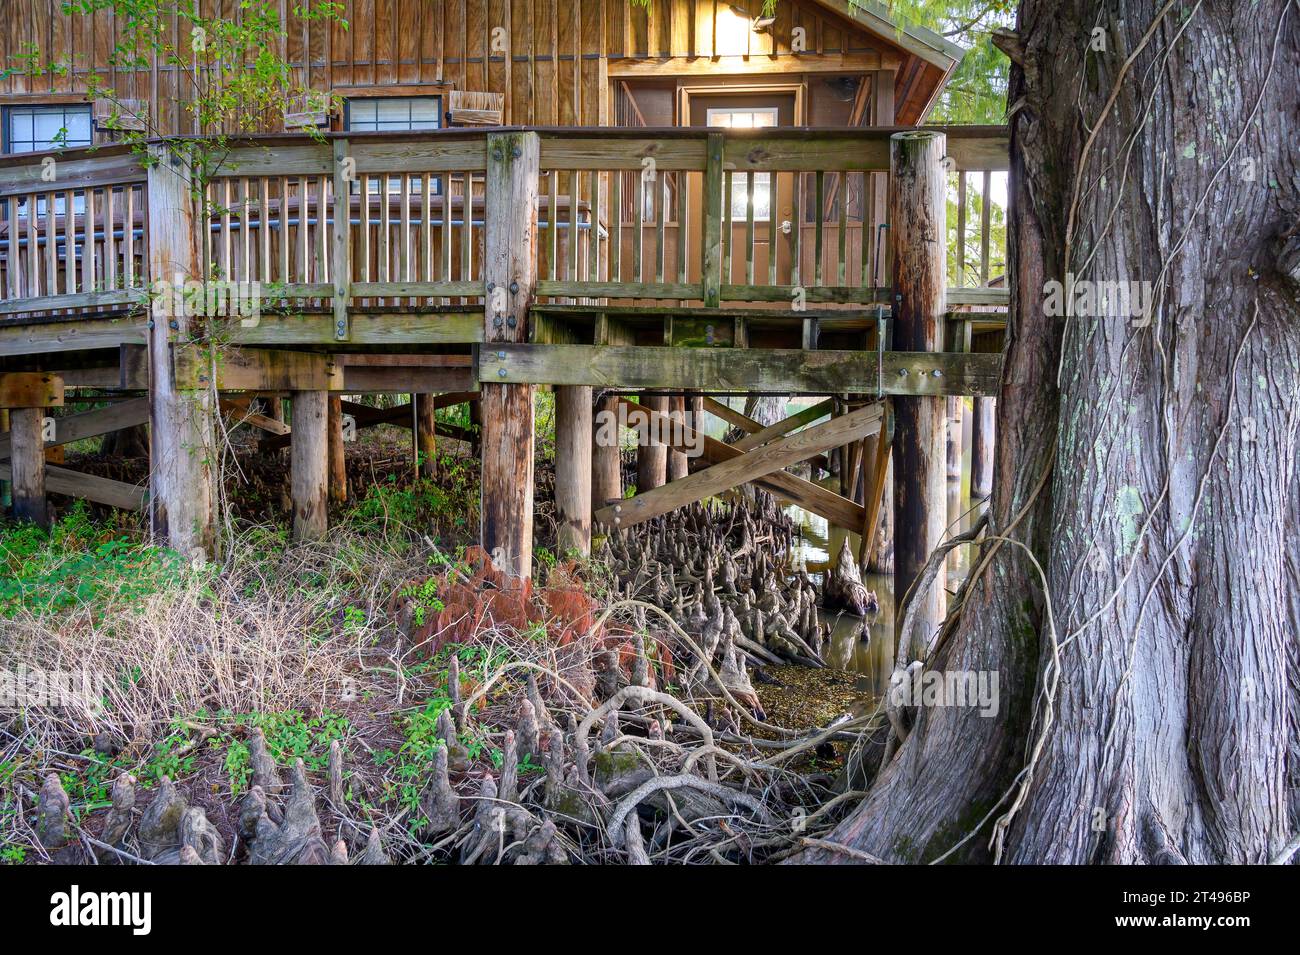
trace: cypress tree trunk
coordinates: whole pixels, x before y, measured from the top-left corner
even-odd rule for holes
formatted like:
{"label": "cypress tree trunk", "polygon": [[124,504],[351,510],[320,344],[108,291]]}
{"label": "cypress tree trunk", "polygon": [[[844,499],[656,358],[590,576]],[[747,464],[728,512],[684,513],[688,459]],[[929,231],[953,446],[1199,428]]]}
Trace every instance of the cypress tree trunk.
{"label": "cypress tree trunk", "polygon": [[[831,839],[891,860],[1001,859],[1029,863],[1263,862],[1275,855],[1297,827],[1297,634],[1300,629],[1297,438],[1300,421],[1300,310],[1297,306],[1298,126],[1295,104],[1300,12],[1290,1],[1174,3],[1025,0],[1015,33],[1000,43],[1012,54],[1011,308],[998,413],[998,454],[988,533],[1020,542],[1002,545],[967,590],[961,612],[925,665],[928,670],[997,670],[1001,701],[995,718],[970,707],[921,707],[907,741],[882,769],[872,790]],[[1130,282],[1146,309],[1097,308],[1089,282]],[[1051,315],[1050,279],[1068,289],[1071,272],[1084,314]],[[850,861],[847,855],[818,850],[803,861]]]}

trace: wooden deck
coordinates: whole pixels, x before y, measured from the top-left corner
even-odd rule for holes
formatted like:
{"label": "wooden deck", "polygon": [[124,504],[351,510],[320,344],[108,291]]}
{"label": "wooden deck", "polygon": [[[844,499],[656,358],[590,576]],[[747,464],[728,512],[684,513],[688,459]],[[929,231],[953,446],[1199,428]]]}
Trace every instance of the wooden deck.
{"label": "wooden deck", "polygon": [[[0,375],[52,375],[72,403],[82,388],[148,394],[155,428],[199,394],[483,393],[531,396],[531,385],[673,394],[811,394],[865,401],[888,396],[991,396],[998,386],[1005,291],[990,284],[990,202],[967,208],[970,194],[990,195],[990,176],[1007,168],[1007,134],[996,128],[948,128],[940,176],[956,199],[961,257],[952,273],[980,284],[939,289],[938,338],[918,350],[892,349],[898,268],[890,228],[892,129],[493,129],[390,135],[273,136],[204,147],[214,174],[197,184],[177,158],[176,141],[154,143],[146,155],[115,147],[0,160]],[[316,442],[325,434],[294,414],[293,431]],[[751,473],[727,451],[717,458],[741,476]],[[942,202],[925,227],[933,234],[945,222]],[[47,474],[49,490],[70,486],[67,474]],[[494,438],[485,403],[485,456]],[[153,499],[182,493],[155,485]],[[310,534],[324,526],[312,505]]]}

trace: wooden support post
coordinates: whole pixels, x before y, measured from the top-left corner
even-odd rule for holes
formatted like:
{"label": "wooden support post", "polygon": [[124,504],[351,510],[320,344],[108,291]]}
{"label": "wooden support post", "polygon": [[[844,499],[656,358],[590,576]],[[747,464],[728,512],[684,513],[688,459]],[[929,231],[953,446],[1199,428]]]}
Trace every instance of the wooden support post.
{"label": "wooden support post", "polygon": [[[637,493],[641,494],[659,487],[665,484],[667,475],[667,449],[665,445],[653,442],[648,430],[638,438],[637,457]],[[642,405],[659,414],[668,414],[668,397],[641,395],[639,400]]]}
{"label": "wooden support post", "polygon": [[555,486],[558,532],[558,549],[561,554],[572,552],[585,556],[590,553],[592,504],[592,389],[588,386],[556,386],[555,393],[556,464]]}
{"label": "wooden support post", "polygon": [[18,521],[27,521],[44,528],[49,527],[49,515],[46,497],[44,443],[42,437],[43,409],[36,407],[12,409],[10,413],[11,425],[12,483],[13,517]]}
{"label": "wooden support post", "polygon": [[[535,131],[488,134],[485,197],[484,279],[485,285],[485,350],[495,342],[527,342],[527,324],[536,282],[537,202],[539,183],[539,140]],[[533,541],[533,499],[534,401],[532,385],[508,383],[508,370],[502,365],[502,383],[483,383],[479,403],[482,423],[481,514],[481,543],[500,572],[520,578],[530,578]]]}
{"label": "wooden support post", "polygon": [[[175,313],[175,295],[163,294],[152,297],[147,344],[151,385],[150,483],[151,525],[154,536],[166,539],[172,548],[191,558],[210,555],[215,547],[214,402],[209,388],[182,389],[173,371],[171,342],[189,340],[189,316]],[[191,169],[167,144],[151,144],[147,174],[147,221],[149,273],[154,282],[181,283],[196,278],[200,272],[197,242],[201,230],[196,224]]]}
{"label": "wooden support post", "polygon": [[963,424],[964,402],[960,396],[948,396],[946,400],[946,475],[949,480],[961,480],[963,448]]}
{"label": "wooden support post", "polygon": [[328,395],[328,449],[329,497],[331,501],[341,503],[347,501],[347,484],[346,461],[344,442],[341,396]]}
{"label": "wooden support post", "polygon": [[[684,452],[674,449],[670,449],[668,459],[668,481],[675,481],[688,476],[688,458]],[[678,430],[685,425],[685,407],[686,399],[681,396],[669,398],[670,416],[673,422],[674,429]]]}
{"label": "wooden support post", "polygon": [[419,462],[418,473],[421,478],[434,479],[437,475],[436,406],[436,394],[425,393],[415,395],[416,433],[414,445]]}
{"label": "wooden support post", "polygon": [[996,399],[987,397],[976,397],[974,401],[971,446],[971,493],[973,497],[986,498],[991,494],[993,479],[993,463],[995,439]]}
{"label": "wooden support post", "polygon": [[291,424],[293,440],[291,446],[291,485],[293,508],[293,539],[298,540],[314,540],[324,537],[327,527],[328,463],[328,393],[323,391],[293,392],[291,400]]}
{"label": "wooden support post", "polygon": [[603,507],[622,498],[621,449],[621,432],[617,424],[618,418],[619,398],[614,395],[606,395],[600,399],[596,415],[593,420],[592,444],[592,510]]}
{"label": "wooden support post", "polygon": [[[894,321],[893,348],[904,351],[935,351],[943,349],[946,275],[945,221],[946,183],[946,136],[932,131],[910,131],[890,136],[889,235],[893,253]],[[904,596],[934,549],[941,543],[946,525],[945,403],[943,397],[911,396],[894,398],[895,594]],[[941,570],[926,593],[913,595],[919,611],[915,629],[907,635],[896,634],[898,664],[925,659],[943,616],[945,573]]]}
{"label": "wooden support post", "polygon": [[[0,482],[0,509],[7,509],[11,505],[12,499],[11,481],[4,480]],[[11,428],[10,413],[9,409],[0,408],[0,432],[9,432]]]}

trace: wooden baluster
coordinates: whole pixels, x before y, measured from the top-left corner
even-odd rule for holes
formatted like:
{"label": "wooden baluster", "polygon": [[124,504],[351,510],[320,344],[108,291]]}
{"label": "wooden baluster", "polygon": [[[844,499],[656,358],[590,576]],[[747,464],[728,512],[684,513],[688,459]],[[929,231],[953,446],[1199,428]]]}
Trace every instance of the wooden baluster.
{"label": "wooden baluster", "polygon": [[666,174],[661,172],[656,182],[655,196],[656,200],[656,212],[655,281],[661,283],[665,281],[665,257],[666,253],[665,242],[666,221],[668,209],[668,178]]}
{"label": "wooden baluster", "polygon": [[258,242],[259,249],[258,264],[258,279],[264,285],[272,281],[272,254],[270,221],[271,197],[271,184],[268,177],[259,177]]}
{"label": "wooden baluster", "polygon": [[379,193],[380,213],[377,252],[378,282],[391,282],[390,259],[390,244],[391,212],[389,194],[389,178],[387,174],[379,176]]}
{"label": "wooden baluster", "polygon": [[568,237],[567,267],[566,271],[570,281],[577,281],[579,277],[578,265],[580,220],[579,219],[580,189],[579,172],[573,169],[569,174],[569,215],[568,220],[569,232]]}
{"label": "wooden baluster", "polygon": [[76,294],[78,287],[76,255],[76,232],[75,197],[73,192],[69,191],[63,194],[64,208],[64,258],[65,294]]}
{"label": "wooden baluster", "polygon": [[[421,178],[421,249],[423,270],[421,274],[425,282],[435,281],[432,218],[432,175],[426,172]],[[430,305],[434,304],[434,300],[431,296],[425,302]]]}
{"label": "wooden baluster", "polygon": [[824,172],[819,170],[815,172],[814,239],[814,286],[823,286],[824,221],[825,215],[824,188]]}
{"label": "wooden baluster", "polygon": [[587,267],[587,280],[591,282],[600,282],[600,232],[601,210],[600,194],[601,190],[601,173],[593,170],[589,173],[590,189],[589,212],[588,216],[589,234],[589,251]]}
{"label": "wooden baluster", "polygon": [[105,187],[104,196],[104,279],[106,288],[111,291],[118,289],[117,243],[115,234],[116,230],[116,198],[113,186]]}
{"label": "wooden baluster", "polygon": [[360,180],[360,231],[359,240],[360,282],[371,282],[371,213],[370,184],[373,178],[368,175],[363,175]]}
{"label": "wooden baluster", "polygon": [[801,243],[802,221],[801,205],[803,188],[803,178],[801,173],[796,173],[794,179],[794,186],[791,199],[792,228],[790,238],[792,270],[791,284],[797,286],[801,284],[802,274],[802,267],[801,258],[802,252]]}
{"label": "wooden baluster", "polygon": [[636,207],[633,219],[635,226],[633,237],[634,281],[639,284],[644,282],[643,244],[644,240],[643,234],[645,226],[646,192],[646,180],[644,172],[637,173],[637,186],[635,190]]}
{"label": "wooden baluster", "polygon": [[847,173],[839,173],[838,244],[837,269],[837,286],[842,287],[846,285],[847,271],[847,234],[848,202]]}
{"label": "wooden baluster", "polygon": [[316,237],[315,250],[317,282],[328,283],[332,281],[330,262],[331,237],[328,226],[331,204],[332,176],[322,176],[318,178],[318,187],[316,197]]}
{"label": "wooden baluster", "polygon": [[733,254],[733,212],[732,205],[733,171],[727,170],[725,174],[725,184],[722,205],[724,217],[724,225],[722,236],[724,251],[723,280],[725,284],[731,284],[733,280],[732,264]]}
{"label": "wooden baluster", "polygon": [[548,211],[547,215],[548,231],[548,275],[551,280],[556,280],[559,275],[558,266],[558,187],[559,171],[553,169],[548,172]]}
{"label": "wooden baluster", "polygon": [[239,181],[240,197],[240,251],[241,255],[239,281],[248,282],[252,280],[252,263],[255,252],[255,244],[252,233],[252,194],[250,181],[246,176]]}
{"label": "wooden baluster", "polygon": [[987,287],[989,283],[991,224],[991,171],[985,170],[982,175],[982,195],[980,247],[980,285]]}
{"label": "wooden baluster", "polygon": [[[57,196],[53,192],[44,195],[45,203],[45,222],[44,226],[45,242],[45,269],[47,294],[59,295],[57,233]],[[128,195],[131,194],[131,187],[127,188]]]}
{"label": "wooden baluster", "polygon": [[752,170],[746,173],[746,227],[745,250],[745,284],[752,286],[755,282],[755,211],[754,206],[755,174]]}
{"label": "wooden baluster", "polygon": [[27,196],[27,253],[28,297],[40,297],[43,293],[41,279],[41,258],[39,252],[39,217],[37,211],[37,202],[38,198],[34,193]]}
{"label": "wooden baluster", "polygon": [[773,171],[769,174],[768,249],[768,285],[773,286],[778,284],[777,256],[779,228],[779,199],[778,186],[779,176]]}
{"label": "wooden baluster", "polygon": [[87,187],[84,195],[85,213],[84,217],[82,265],[82,286],[84,292],[93,292],[96,288],[95,247],[95,207],[95,189]]}
{"label": "wooden baluster", "polygon": [[[462,200],[461,271],[460,277],[462,282],[472,281],[473,224],[473,172],[467,170],[464,174],[464,194]],[[469,301],[463,297],[462,301]]]}
{"label": "wooden baluster", "polygon": [[966,171],[958,172],[958,198],[957,207],[955,281],[953,283],[955,287],[965,287],[965,244],[967,213]]}
{"label": "wooden baluster", "polygon": [[304,284],[310,282],[309,262],[308,205],[308,180],[305,175],[299,177],[297,181],[297,233],[296,237],[297,245],[298,270],[297,281]]}
{"label": "wooden baluster", "polygon": [[232,199],[232,186],[230,178],[223,178],[221,182],[220,215],[220,235],[219,244],[221,275],[221,279],[228,279],[232,276],[233,264],[231,215]]}
{"label": "wooden baluster", "polygon": [[412,281],[412,255],[410,206],[411,198],[411,189],[410,174],[403,173],[400,178],[400,191],[399,195],[400,207],[400,233],[401,239],[398,250],[399,258],[399,281],[406,282]]}
{"label": "wooden baluster", "polygon": [[292,283],[291,256],[291,236],[289,224],[290,212],[290,192],[289,179],[285,177],[279,177],[279,197],[278,230],[280,273],[278,277],[280,283]]}
{"label": "wooden baluster", "polygon": [[870,173],[864,171],[861,175],[860,212],[861,227],[860,244],[860,263],[859,286],[865,288],[873,285],[870,277],[871,247],[874,240],[874,229],[872,225],[872,217],[868,210],[874,208],[870,191]]}
{"label": "wooden baluster", "polygon": [[683,284],[687,283],[687,252],[690,240],[690,231],[688,219],[688,197],[689,173],[683,169],[674,173],[677,192],[677,282]]}
{"label": "wooden baluster", "polygon": [[608,281],[621,282],[622,200],[622,182],[624,175],[622,170],[610,171],[610,186],[611,190],[608,217],[610,221],[610,233],[608,259]]}

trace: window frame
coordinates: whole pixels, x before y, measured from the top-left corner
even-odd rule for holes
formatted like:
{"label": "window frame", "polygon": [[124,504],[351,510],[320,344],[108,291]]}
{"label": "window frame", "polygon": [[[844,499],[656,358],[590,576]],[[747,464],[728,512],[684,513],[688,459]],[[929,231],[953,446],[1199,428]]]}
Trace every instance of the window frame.
{"label": "window frame", "polygon": [[[343,131],[364,133],[387,132],[428,132],[434,130],[426,129],[394,129],[390,130],[380,129],[354,130],[352,126],[352,111],[354,104],[377,104],[381,102],[427,100],[433,100],[435,107],[435,117],[437,125],[433,129],[445,129],[444,97],[441,93],[422,94],[381,96],[360,96],[343,97]],[[408,111],[408,122],[415,122],[409,119],[409,108]]]}
{"label": "window frame", "polygon": [[[10,104],[5,105],[0,116],[0,155],[37,155],[43,152],[58,151],[64,149],[84,148],[94,145],[94,125],[93,106],[89,103],[34,102]],[[14,116],[21,113],[30,113],[33,117],[33,137],[35,116],[45,112],[59,111],[62,115],[63,123],[60,129],[67,130],[68,113],[84,114],[88,123],[88,134],[86,142],[59,146],[51,143],[47,146],[35,147],[35,139],[30,140],[35,148],[18,151],[13,148],[14,139],[12,127]]]}

